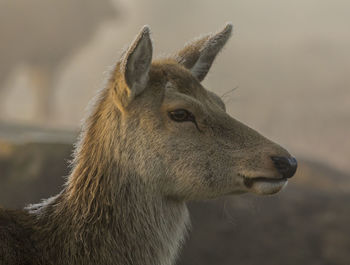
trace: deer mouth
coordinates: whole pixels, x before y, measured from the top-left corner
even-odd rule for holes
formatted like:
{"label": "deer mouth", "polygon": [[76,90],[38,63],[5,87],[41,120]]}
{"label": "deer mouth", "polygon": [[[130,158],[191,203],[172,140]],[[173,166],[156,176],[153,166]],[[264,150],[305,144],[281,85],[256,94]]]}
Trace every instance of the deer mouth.
{"label": "deer mouth", "polygon": [[260,177],[250,178],[243,176],[243,182],[246,187],[251,191],[254,193],[263,195],[267,195],[276,193],[283,189],[287,184],[289,179],[285,178],[276,178]]}

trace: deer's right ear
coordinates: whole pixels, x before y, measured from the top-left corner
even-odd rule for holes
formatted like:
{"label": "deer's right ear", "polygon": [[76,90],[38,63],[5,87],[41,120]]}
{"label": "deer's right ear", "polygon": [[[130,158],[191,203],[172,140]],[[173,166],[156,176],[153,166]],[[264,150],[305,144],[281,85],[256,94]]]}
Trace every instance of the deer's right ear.
{"label": "deer's right ear", "polygon": [[153,51],[152,42],[150,36],[150,30],[148,26],[144,26],[140,32],[124,54],[121,60],[119,69],[123,83],[116,86],[116,92],[118,100],[122,107],[126,107],[134,98],[143,92],[147,85],[148,81],[148,77],[152,59],[152,55]]}
{"label": "deer's right ear", "polygon": [[231,23],[227,23],[224,28],[220,31],[214,34],[210,34],[194,41],[185,46],[175,57],[176,60],[186,68],[190,70],[193,75],[200,81],[204,79],[213,63],[217,55],[222,49],[230,37],[232,33],[232,29],[233,27]]}

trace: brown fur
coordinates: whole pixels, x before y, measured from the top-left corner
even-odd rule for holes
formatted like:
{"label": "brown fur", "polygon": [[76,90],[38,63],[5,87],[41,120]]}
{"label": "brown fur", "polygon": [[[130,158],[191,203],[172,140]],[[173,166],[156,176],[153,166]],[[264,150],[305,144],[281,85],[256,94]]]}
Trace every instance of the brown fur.
{"label": "brown fur", "polygon": [[[72,172],[62,192],[56,196],[18,212],[0,209],[0,264],[98,264],[169,265],[174,263],[189,223],[186,201],[211,198],[250,191],[264,193],[275,193],[283,187],[270,185],[262,190],[257,186],[250,187],[244,184],[244,178],[264,177],[274,179],[281,177],[271,161],[270,155],[289,155],[286,151],[228,115],[220,98],[203,87],[199,81],[204,78],[216,56],[231,34],[231,25],[227,25],[223,31],[190,44],[174,57],[152,62],[152,45],[147,26],[143,29],[115,68],[105,88],[99,92],[92,106],[76,149]],[[169,118],[169,112],[185,108],[195,116],[196,121],[177,122]]]}

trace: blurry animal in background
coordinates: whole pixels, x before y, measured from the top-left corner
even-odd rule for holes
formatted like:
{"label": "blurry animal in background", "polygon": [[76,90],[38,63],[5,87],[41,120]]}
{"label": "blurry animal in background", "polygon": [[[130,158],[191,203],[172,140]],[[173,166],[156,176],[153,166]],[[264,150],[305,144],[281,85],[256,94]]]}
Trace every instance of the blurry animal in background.
{"label": "blurry animal in background", "polygon": [[33,77],[38,91],[36,94],[39,98],[38,115],[41,119],[46,120],[50,118],[52,103],[53,99],[54,75],[61,65],[62,62],[76,51],[91,38],[102,22],[117,16],[115,8],[110,0],[97,1],[91,0],[82,0],[72,1],[66,0],[50,2],[43,0],[33,0],[29,2],[21,0],[5,0],[0,2],[0,32],[1,36],[0,49],[0,56],[1,60],[0,69],[0,93],[6,79],[15,68],[22,64],[28,65],[35,76]]}
{"label": "blurry animal in background", "polygon": [[80,139],[76,147],[71,173],[62,191],[57,195],[38,204],[31,205],[21,211],[0,210],[0,259],[3,264],[118,264],[168,265],[174,264],[188,227],[189,219],[186,202],[248,192],[265,195],[279,192],[294,174],[297,167],[296,160],[284,149],[228,115],[221,99],[201,85],[214,60],[231,35],[232,25],[228,24],[220,31],[195,40],[171,57],[152,61],[153,48],[149,28],[145,26],[115,66],[106,87],[100,91],[91,106],[91,110],[84,124]]}

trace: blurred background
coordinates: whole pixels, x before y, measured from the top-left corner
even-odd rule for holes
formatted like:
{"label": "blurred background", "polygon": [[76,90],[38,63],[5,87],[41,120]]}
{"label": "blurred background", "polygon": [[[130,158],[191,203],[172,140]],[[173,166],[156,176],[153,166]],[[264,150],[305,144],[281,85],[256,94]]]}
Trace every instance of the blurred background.
{"label": "blurred background", "polygon": [[118,60],[122,50],[129,44],[143,24],[150,24],[156,56],[166,55],[182,48],[186,42],[199,35],[218,30],[229,20],[234,24],[234,36],[216,61],[204,83],[205,87],[223,96],[229,113],[285,147],[298,158],[300,165],[296,177],[291,180],[287,189],[275,196],[267,197],[244,195],[190,205],[193,227],[178,263],[183,265],[230,264],[251,265],[260,264],[350,264],[350,58],[350,2],[345,0],[246,1],[179,0],[175,1],[153,0],[142,1],[132,0],[66,0],[56,1],[34,0],[0,0],[0,205],[16,208],[52,195],[59,191],[68,172],[67,165],[88,102],[103,84],[109,68]]}

